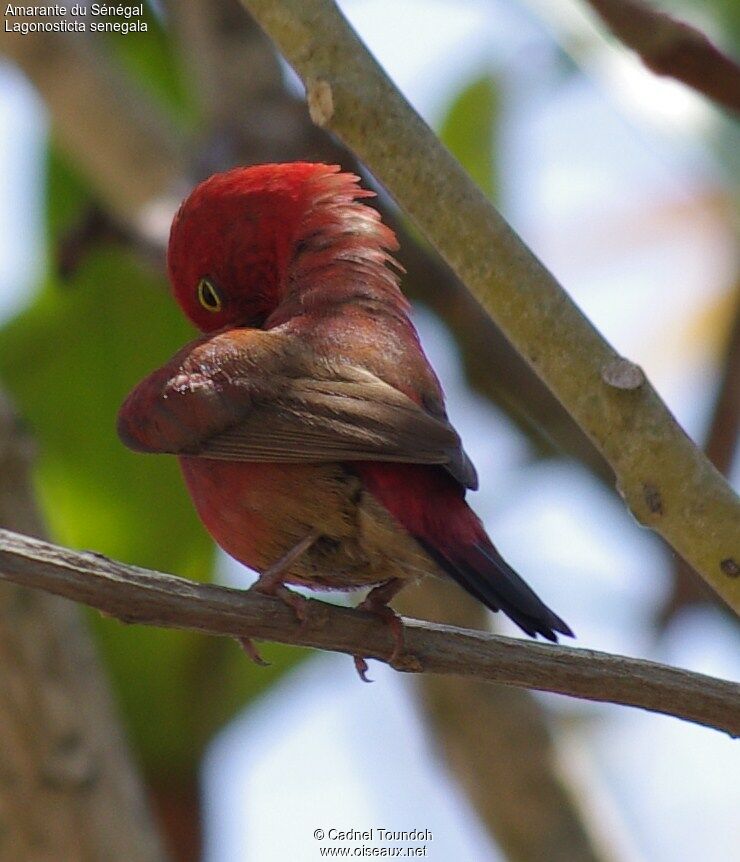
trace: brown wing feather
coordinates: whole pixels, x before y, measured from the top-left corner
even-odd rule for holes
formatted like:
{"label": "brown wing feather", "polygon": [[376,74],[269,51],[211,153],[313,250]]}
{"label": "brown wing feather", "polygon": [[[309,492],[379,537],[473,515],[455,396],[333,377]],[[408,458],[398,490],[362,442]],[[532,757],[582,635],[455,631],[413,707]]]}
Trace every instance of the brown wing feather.
{"label": "brown wing feather", "polygon": [[444,465],[463,485],[476,487],[475,471],[462,450],[458,435],[447,420],[432,415],[406,396],[365,369],[345,364],[328,365],[309,353],[305,347],[279,334],[254,330],[235,330],[192,343],[138,386],[130,396],[119,414],[119,433],[126,444],[138,450],[178,453],[227,460],[300,463],[311,463],[350,460],[372,460]]}

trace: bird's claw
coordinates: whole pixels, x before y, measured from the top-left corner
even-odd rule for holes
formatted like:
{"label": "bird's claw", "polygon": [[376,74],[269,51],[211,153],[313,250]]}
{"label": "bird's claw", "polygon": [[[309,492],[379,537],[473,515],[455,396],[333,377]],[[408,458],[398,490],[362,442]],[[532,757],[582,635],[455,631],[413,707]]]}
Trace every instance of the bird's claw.
{"label": "bird's claw", "polygon": [[353,656],[355,668],[361,680],[366,683],[372,683],[374,680],[369,679],[367,675],[369,668],[366,659],[358,655]]}
{"label": "bird's claw", "polygon": [[394,648],[386,662],[392,666],[396,663],[403,657],[405,649],[405,634],[402,619],[393,609],[386,604],[374,601],[371,595],[358,605],[358,609],[366,611],[373,614],[378,617],[389,626],[393,638]]}
{"label": "bird's claw", "polygon": [[[420,670],[421,666],[416,657],[405,652],[405,634],[402,619],[393,609],[386,604],[389,590],[382,586],[370,593],[366,599],[358,605],[358,609],[371,613],[379,618],[390,627],[394,645],[392,652],[386,661],[390,666],[400,670]],[[363,682],[373,682],[367,677],[368,665],[365,657],[354,655],[354,662],[357,672]]]}
{"label": "bird's claw", "polygon": [[270,666],[270,662],[264,660],[251,638],[245,637],[238,637],[236,639],[249,658],[256,664],[262,667],[266,667]]}

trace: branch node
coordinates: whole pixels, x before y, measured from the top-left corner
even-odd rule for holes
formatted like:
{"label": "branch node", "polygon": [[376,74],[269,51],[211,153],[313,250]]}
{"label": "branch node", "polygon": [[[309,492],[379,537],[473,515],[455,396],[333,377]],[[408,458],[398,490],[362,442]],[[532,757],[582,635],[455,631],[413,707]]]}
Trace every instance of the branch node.
{"label": "branch node", "polygon": [[308,78],[306,84],[306,91],[309,114],[314,124],[322,128],[327,126],[334,114],[334,103],[332,87],[327,80],[320,78]]}
{"label": "branch node", "polygon": [[724,574],[731,578],[736,578],[740,576],[740,565],[734,558],[726,558],[721,561],[720,568]]}
{"label": "branch node", "polygon": [[654,485],[650,483],[643,483],[643,495],[649,510],[652,514],[662,515],[664,511],[663,503],[661,494],[658,488]]}
{"label": "branch node", "polygon": [[640,388],[645,382],[645,375],[641,368],[629,360],[623,357],[618,357],[611,360],[604,365],[601,372],[602,379],[611,387],[622,390],[634,390]]}

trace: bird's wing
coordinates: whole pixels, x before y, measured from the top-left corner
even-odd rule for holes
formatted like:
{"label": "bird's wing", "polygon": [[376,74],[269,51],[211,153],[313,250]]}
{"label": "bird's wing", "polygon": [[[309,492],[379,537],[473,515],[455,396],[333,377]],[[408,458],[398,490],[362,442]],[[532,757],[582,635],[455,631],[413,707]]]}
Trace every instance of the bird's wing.
{"label": "bird's wing", "polygon": [[458,435],[446,419],[432,415],[404,394],[363,368],[343,363],[325,363],[300,344],[276,333],[244,329],[220,333],[190,345],[134,389],[119,413],[119,435],[130,448],[151,452],[166,452],[234,461],[312,463],[342,461],[385,461],[443,465],[464,486],[475,487],[475,471],[463,451]]}

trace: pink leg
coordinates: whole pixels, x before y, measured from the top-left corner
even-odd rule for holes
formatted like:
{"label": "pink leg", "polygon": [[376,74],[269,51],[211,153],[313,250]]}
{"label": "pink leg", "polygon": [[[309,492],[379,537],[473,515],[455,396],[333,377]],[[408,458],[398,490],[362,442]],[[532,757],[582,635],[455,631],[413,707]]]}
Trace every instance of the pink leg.
{"label": "pink leg", "polygon": [[276,594],[275,589],[284,585],[284,576],[287,571],[316,541],[320,535],[319,531],[314,529],[286,553],[264,571],[252,588],[266,594]]}
{"label": "pink leg", "polygon": [[[308,600],[287,588],[284,583],[284,576],[287,571],[314,543],[319,538],[320,534],[317,530],[312,530],[309,534],[263,572],[250,589],[264,594],[278,597],[286,604],[292,608],[300,622],[305,622],[308,616]],[[248,638],[240,638],[239,641],[247,655],[256,663],[262,666],[270,665],[261,656],[252,640]]]}
{"label": "pink leg", "polygon": [[[388,660],[389,664],[393,665],[402,655],[405,647],[403,625],[400,617],[387,603],[395,596],[406,583],[405,579],[393,578],[371,590],[363,602],[358,605],[358,609],[367,611],[376,615],[390,626],[394,642],[394,648]],[[372,682],[367,678],[368,664],[363,656],[354,656],[355,667],[361,679],[365,682]]]}

